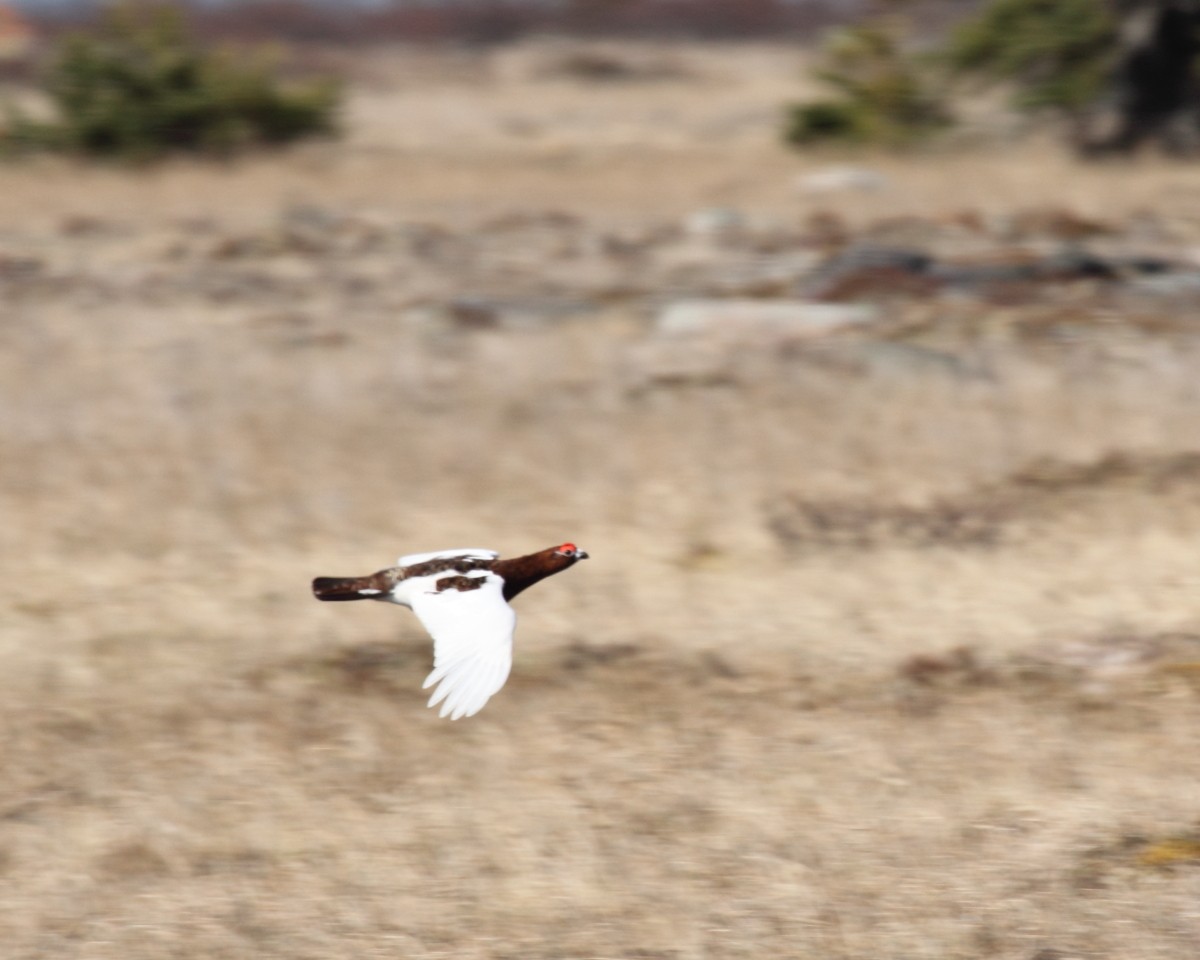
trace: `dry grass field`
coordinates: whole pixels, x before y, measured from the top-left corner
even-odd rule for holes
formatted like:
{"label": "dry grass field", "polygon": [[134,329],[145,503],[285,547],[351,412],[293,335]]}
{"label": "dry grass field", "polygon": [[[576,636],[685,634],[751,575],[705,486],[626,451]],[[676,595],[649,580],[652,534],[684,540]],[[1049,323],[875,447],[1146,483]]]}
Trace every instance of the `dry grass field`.
{"label": "dry grass field", "polygon": [[[934,298],[882,305],[879,325],[822,340],[737,344],[702,376],[658,376],[643,367],[660,307],[702,292],[737,250],[679,226],[698,210],[735,208],[778,248],[802,224],[838,222],[850,230],[1061,207],[1114,225],[1187,262],[1200,250],[1200,172],[1152,159],[1084,169],[1042,145],[869,159],[886,189],[813,195],[796,178],[840,158],[789,156],[774,141],[777,106],[803,89],[791,51],[767,47],[628,48],[630,77],[606,83],[575,78],[545,43],[485,54],[397,54],[358,64],[345,141],[225,166],[177,162],[143,172],[42,161],[0,169],[0,955],[6,960],[216,958],[811,958],[823,960],[1191,960],[1200,954],[1200,346],[1196,296],[1159,309],[1069,288],[1050,306]],[[310,577],[367,572],[406,552],[467,544],[519,553],[570,538],[593,559],[518,599],[517,661],[509,684],[477,718],[450,724],[423,707],[430,645],[409,613],[379,604],[319,605],[308,595]]]}

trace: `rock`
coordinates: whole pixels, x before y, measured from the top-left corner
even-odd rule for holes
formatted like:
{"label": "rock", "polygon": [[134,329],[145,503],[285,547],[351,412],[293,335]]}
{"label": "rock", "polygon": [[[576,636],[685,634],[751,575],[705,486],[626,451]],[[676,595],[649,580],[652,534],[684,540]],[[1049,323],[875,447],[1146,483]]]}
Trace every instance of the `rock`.
{"label": "rock", "polygon": [[1193,298],[1200,294],[1200,271],[1181,271],[1171,273],[1145,274],[1133,278],[1126,283],[1126,289],[1134,293],[1170,298]]}
{"label": "rock", "polygon": [[321,232],[328,232],[337,228],[343,221],[343,215],[316,205],[305,203],[294,203],[283,209],[280,215],[280,221],[283,226],[291,228]]}
{"label": "rock", "polygon": [[1040,257],[1023,259],[1015,257],[988,262],[966,263],[938,263],[930,266],[929,275],[950,286],[960,289],[977,289],[999,284],[1033,281],[1044,282],[1063,282],[1077,280],[1116,280],[1121,272],[1121,265],[1083,249],[1069,248]]}
{"label": "rock", "polygon": [[939,261],[927,252],[913,248],[865,244],[854,246],[833,257],[818,269],[804,289],[808,296],[824,301],[848,301],[889,296],[929,297],[945,286],[959,291],[984,292],[1004,284],[1085,280],[1116,280],[1121,272],[1121,264],[1082,248],[1070,247],[1046,255],[1032,255],[1026,251],[1003,251],[989,259],[972,262]]}
{"label": "rock", "polygon": [[805,286],[804,292],[815,299],[833,301],[851,301],[862,297],[895,294],[927,296],[937,288],[938,281],[929,274],[934,264],[933,258],[925,252],[911,248],[868,245],[856,245],[832,257],[819,268]]}
{"label": "rock", "polygon": [[821,274],[826,277],[868,268],[888,268],[910,273],[922,273],[928,270],[933,263],[933,258],[924,251],[910,248],[868,245],[859,245],[848,248],[827,261],[821,269]]}
{"label": "rock", "polygon": [[463,330],[481,330],[497,328],[500,324],[500,311],[496,305],[480,298],[462,297],[453,300],[446,304],[446,317],[454,327]]}
{"label": "rock", "polygon": [[930,274],[914,273],[892,268],[882,267],[872,268],[868,267],[833,278],[819,281],[804,288],[807,294],[817,300],[832,303],[848,303],[889,298],[927,298],[935,295],[940,286],[940,281]]}
{"label": "rock", "polygon": [[784,296],[793,291],[798,282],[811,273],[819,261],[819,255],[812,251],[800,251],[787,255],[763,256],[730,263],[717,262],[707,272],[706,282],[698,283],[697,293],[703,296],[755,298]]}
{"label": "rock", "polygon": [[1109,261],[1087,250],[1079,248],[1066,248],[1041,259],[1034,267],[1038,279],[1044,280],[1105,279],[1115,279],[1118,274],[1117,268]]}
{"label": "rock", "polygon": [[0,252],[0,280],[27,280],[41,275],[44,271],[45,263],[42,259],[37,257],[8,254]]}
{"label": "rock", "polygon": [[1121,272],[1134,276],[1161,275],[1168,274],[1181,268],[1180,264],[1170,258],[1151,254],[1137,254],[1118,258],[1115,262]]}
{"label": "rock", "polygon": [[1010,283],[1033,280],[1037,275],[1037,264],[1030,262],[999,262],[995,263],[941,263],[933,265],[929,275],[947,285],[961,289],[971,289],[998,283]]}
{"label": "rock", "polygon": [[734,340],[765,334],[775,337],[818,337],[841,330],[870,323],[877,319],[878,312],[867,305],[818,303],[796,300],[698,299],[679,301],[668,306],[660,313],[655,325],[656,334],[673,337],[717,336]]}
{"label": "rock", "polygon": [[740,232],[745,226],[745,218],[739,211],[729,208],[708,208],[692,212],[685,218],[684,229],[687,234],[696,237],[721,237]]}
{"label": "rock", "polygon": [[865,340],[839,343],[818,355],[827,362],[832,361],[861,373],[876,377],[919,378],[940,377],[963,380],[989,378],[989,372],[983,357],[975,353],[962,355],[917,344],[884,340]]}
{"label": "rock", "polygon": [[797,186],[803,193],[818,194],[853,191],[864,192],[876,192],[887,188],[890,184],[887,177],[869,168],[846,165],[836,165],[821,168],[815,171],[800,176],[797,180]]}

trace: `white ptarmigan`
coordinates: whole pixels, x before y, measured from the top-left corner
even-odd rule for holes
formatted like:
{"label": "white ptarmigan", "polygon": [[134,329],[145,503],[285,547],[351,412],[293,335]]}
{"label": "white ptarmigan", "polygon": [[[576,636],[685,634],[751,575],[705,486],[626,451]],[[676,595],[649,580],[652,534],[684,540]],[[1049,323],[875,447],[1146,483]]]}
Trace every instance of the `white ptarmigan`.
{"label": "white ptarmigan", "polygon": [[396,565],[364,577],[343,578],[317,577],[312,584],[314,595],[322,601],[379,600],[406,606],[414,612],[434,640],[434,668],[424,682],[423,689],[438,684],[427,706],[443,703],[439,715],[453,720],[476,714],[505,683],[512,665],[512,640],[517,616],[508,601],[530,586],[587,558],[588,554],[569,542],[528,555],[501,560],[497,552],[484,549],[461,549],[401,556]]}

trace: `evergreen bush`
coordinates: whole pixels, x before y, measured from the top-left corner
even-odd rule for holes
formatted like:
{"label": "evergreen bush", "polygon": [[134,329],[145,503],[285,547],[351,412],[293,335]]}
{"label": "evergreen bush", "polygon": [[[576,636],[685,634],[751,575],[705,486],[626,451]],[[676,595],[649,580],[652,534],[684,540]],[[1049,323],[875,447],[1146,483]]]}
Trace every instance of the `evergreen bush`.
{"label": "evergreen bush", "polygon": [[784,134],[787,141],[798,146],[832,141],[900,145],[915,142],[949,126],[950,118],[940,95],[936,93],[927,63],[903,51],[896,25],[881,21],[870,21],[865,24],[836,31],[823,47],[815,76],[835,92],[831,98],[790,106]]}
{"label": "evergreen bush", "polygon": [[8,140],[17,147],[61,149],[85,154],[143,159],[181,150],[224,155],[253,146],[283,144],[308,136],[334,133],[341,92],[338,83],[325,79],[286,84],[277,79],[274,60],[266,52],[207,51],[189,36],[181,16],[176,9],[126,4],[108,12],[98,30],[65,38],[44,83],[57,115],[50,122],[10,114]]}

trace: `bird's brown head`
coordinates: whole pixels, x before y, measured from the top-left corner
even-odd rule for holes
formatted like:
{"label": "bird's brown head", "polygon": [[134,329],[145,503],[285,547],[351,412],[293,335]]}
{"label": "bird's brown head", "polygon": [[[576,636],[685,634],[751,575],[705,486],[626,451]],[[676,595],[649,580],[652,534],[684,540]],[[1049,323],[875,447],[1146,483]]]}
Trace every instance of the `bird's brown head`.
{"label": "bird's brown head", "polygon": [[529,556],[532,561],[535,557],[534,566],[544,571],[543,576],[547,576],[567,569],[580,560],[588,558],[588,554],[573,543],[567,542],[555,547],[547,548]]}
{"label": "bird's brown head", "polygon": [[588,558],[588,554],[570,542],[555,547],[551,547],[530,555],[504,560],[497,561],[491,569],[505,579],[504,596],[509,599],[546,577],[567,569],[580,560]]}

